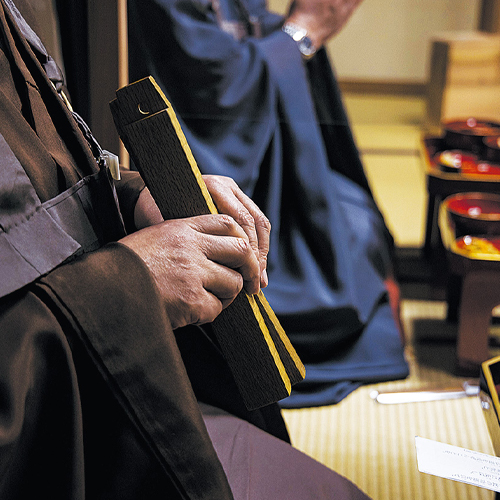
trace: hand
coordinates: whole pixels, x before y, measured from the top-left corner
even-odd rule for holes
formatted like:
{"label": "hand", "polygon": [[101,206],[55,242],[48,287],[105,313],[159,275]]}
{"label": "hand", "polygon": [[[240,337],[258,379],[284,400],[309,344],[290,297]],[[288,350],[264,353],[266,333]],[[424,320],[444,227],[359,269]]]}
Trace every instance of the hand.
{"label": "hand", "polygon": [[233,179],[221,176],[205,175],[203,178],[219,212],[230,215],[244,230],[259,262],[261,274],[260,279],[260,286],[264,289],[268,284],[268,279],[266,270],[271,226],[270,222],[253,201],[244,193],[241,190]]}
{"label": "hand", "polygon": [[[259,262],[261,271],[260,282],[260,287],[264,288],[269,284],[266,270],[271,226],[269,221],[254,202],[238,187],[234,180],[228,177],[211,175],[205,175],[203,178],[212,197],[219,211],[231,216],[244,230]],[[138,230],[163,221],[161,214],[147,187],[141,192],[135,208],[135,225]]]}
{"label": "hand", "polygon": [[291,4],[287,21],[307,30],[310,37],[315,47],[319,48],[329,39],[340,31],[344,26],[362,0],[294,0]]}
{"label": "hand", "polygon": [[135,251],[144,261],[153,275],[164,300],[167,313],[174,329],[190,324],[200,324],[213,321],[223,309],[229,305],[244,286],[249,293],[257,293],[259,289],[260,269],[259,263],[244,231],[232,218],[226,215],[218,214],[166,221],[148,227],[126,236],[120,242]]}

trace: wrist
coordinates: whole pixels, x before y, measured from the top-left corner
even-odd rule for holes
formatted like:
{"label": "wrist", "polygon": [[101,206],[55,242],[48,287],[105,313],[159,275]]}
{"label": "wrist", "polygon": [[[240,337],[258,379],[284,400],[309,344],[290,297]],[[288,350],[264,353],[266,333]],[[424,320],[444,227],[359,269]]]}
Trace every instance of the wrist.
{"label": "wrist", "polygon": [[136,229],[139,230],[143,228],[163,222],[163,218],[160,211],[155,202],[148,189],[144,188],[138,197],[134,212],[134,220]]}
{"label": "wrist", "polygon": [[282,27],[282,31],[288,35],[296,42],[297,46],[301,53],[303,58],[307,60],[313,57],[317,51],[317,47],[312,39],[309,35],[308,30],[302,26],[294,22],[288,20],[284,22]]}
{"label": "wrist", "polygon": [[327,37],[323,36],[323,28],[318,22],[316,16],[309,14],[311,13],[295,10],[290,12],[288,16],[284,21],[284,25],[291,24],[299,27],[307,32],[306,36],[310,39],[317,50],[323,46]]}

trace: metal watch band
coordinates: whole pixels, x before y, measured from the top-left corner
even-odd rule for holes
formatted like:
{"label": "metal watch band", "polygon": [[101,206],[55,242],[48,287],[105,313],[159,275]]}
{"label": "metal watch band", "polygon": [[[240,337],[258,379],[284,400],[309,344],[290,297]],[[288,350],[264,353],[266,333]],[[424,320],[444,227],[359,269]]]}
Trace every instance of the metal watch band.
{"label": "metal watch band", "polygon": [[296,25],[292,23],[285,22],[282,27],[282,31],[289,35],[297,44],[300,51],[304,58],[308,59],[312,57],[316,52],[316,48],[309,37],[307,35],[307,30]]}

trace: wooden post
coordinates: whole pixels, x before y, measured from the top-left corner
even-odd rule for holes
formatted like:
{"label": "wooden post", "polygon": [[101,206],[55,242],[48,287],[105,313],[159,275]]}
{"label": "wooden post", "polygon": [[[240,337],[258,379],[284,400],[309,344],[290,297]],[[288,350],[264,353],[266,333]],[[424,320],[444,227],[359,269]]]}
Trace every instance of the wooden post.
{"label": "wooden post", "polygon": [[127,21],[127,0],[88,0],[89,62],[90,127],[103,148],[119,154],[121,164],[127,168],[129,164],[128,155],[116,131],[113,119],[109,109],[109,102],[114,99],[116,90],[128,84],[128,44]]}
{"label": "wooden post", "polygon": [[500,33],[500,0],[482,0],[480,8],[479,23],[478,29],[485,32],[492,33]]}

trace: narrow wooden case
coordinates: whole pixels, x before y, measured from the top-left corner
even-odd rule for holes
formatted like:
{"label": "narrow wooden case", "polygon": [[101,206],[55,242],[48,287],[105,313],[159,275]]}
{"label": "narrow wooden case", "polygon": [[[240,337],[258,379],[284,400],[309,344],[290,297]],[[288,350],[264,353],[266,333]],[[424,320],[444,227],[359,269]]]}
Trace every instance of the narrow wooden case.
{"label": "narrow wooden case", "polygon": [[[143,178],[165,219],[181,218],[217,212],[193,155],[171,105],[151,76],[117,90],[116,97],[110,105],[117,130],[135,165]],[[302,380],[305,375],[304,367],[261,290],[256,296],[241,292],[230,306],[225,309],[211,325],[248,409],[255,409],[287,397],[290,393],[292,385]]]}

